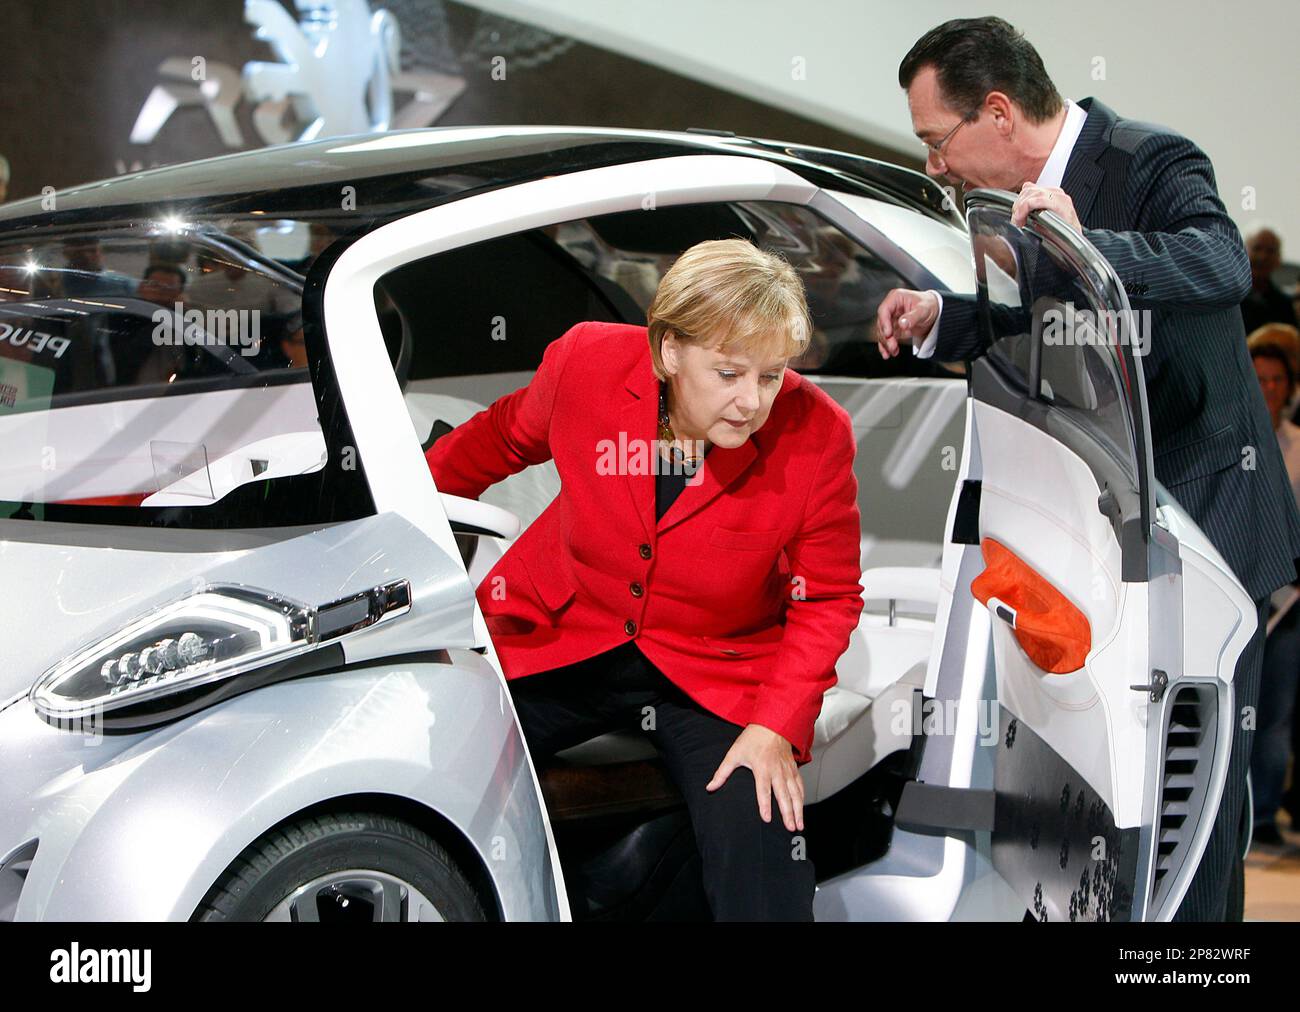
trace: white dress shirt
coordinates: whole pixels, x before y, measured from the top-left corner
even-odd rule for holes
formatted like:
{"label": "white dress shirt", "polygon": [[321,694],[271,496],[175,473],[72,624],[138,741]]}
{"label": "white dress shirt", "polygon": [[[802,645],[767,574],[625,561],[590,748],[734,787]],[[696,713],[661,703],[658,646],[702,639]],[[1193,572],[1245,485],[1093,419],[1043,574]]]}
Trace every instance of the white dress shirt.
{"label": "white dress shirt", "polygon": [[[1083,108],[1066,98],[1067,115],[1047,160],[1035,184],[1040,186],[1060,188],[1070,156],[1085,123],[1087,115]],[[919,346],[913,341],[913,352],[919,357],[929,357],[934,353],[943,305],[941,294],[935,290],[930,290],[938,300],[940,309],[928,334]]]}

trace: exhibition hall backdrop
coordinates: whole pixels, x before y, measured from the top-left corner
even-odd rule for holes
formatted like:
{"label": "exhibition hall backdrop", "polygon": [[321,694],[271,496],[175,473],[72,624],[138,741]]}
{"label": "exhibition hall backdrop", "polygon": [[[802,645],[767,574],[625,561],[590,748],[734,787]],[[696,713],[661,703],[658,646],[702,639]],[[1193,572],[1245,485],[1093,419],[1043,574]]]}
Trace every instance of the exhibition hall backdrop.
{"label": "exhibition hall backdrop", "polygon": [[[713,128],[844,149],[899,161],[897,152],[839,129],[641,60],[449,0],[349,0],[317,4],[259,0],[268,39],[258,39],[241,0],[48,0],[5,6],[7,53],[0,70],[0,151],[12,164],[10,200],[145,167],[216,155],[299,137],[311,124],[313,99],[346,83],[353,96],[364,94],[370,67],[357,53],[372,44],[371,18],[386,10],[400,37],[390,126],[493,124],[572,124],[662,129]],[[303,56],[284,101],[271,96],[280,79],[272,71],[259,79],[264,89],[248,84],[249,63],[281,63],[293,53]],[[378,118],[333,117],[321,135],[368,130]],[[304,24],[319,26],[319,35],[304,38]]]}

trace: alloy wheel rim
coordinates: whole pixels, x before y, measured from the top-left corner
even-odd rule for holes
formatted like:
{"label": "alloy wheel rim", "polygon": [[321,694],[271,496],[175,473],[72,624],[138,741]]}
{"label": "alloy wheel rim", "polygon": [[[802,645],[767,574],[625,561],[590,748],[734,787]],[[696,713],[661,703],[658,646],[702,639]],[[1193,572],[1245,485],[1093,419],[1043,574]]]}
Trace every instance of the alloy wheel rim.
{"label": "alloy wheel rim", "polygon": [[400,877],[372,869],[350,869],[319,876],[293,890],[276,904],[263,920],[270,922],[409,922],[446,921],[437,906],[419,890]]}

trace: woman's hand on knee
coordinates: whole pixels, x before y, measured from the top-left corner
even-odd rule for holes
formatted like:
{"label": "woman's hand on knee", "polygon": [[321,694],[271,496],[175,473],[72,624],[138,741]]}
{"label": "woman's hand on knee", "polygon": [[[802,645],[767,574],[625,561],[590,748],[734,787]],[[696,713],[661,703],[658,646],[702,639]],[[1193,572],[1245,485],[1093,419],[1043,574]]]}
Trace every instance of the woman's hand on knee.
{"label": "woman's hand on knee", "polygon": [[754,776],[759,814],[765,822],[771,822],[771,801],[774,794],[786,828],[792,832],[804,830],[803,812],[804,786],[794,759],[791,743],[780,734],[762,725],[750,723],[739,735],[706,787],[710,791],[720,788],[736,768],[743,766],[751,770]]}

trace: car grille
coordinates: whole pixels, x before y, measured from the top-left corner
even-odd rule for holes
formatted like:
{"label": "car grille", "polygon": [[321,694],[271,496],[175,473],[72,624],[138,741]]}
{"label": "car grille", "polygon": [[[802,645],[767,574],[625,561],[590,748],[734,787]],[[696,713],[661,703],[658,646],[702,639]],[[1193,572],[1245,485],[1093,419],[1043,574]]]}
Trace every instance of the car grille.
{"label": "car grille", "polygon": [[1151,909],[1156,909],[1168,894],[1179,871],[1185,866],[1188,850],[1204,804],[1213,760],[1216,731],[1217,699],[1214,688],[1208,685],[1184,685],[1177,688],[1167,711],[1169,715],[1165,734],[1156,835],[1155,867],[1151,887]]}

